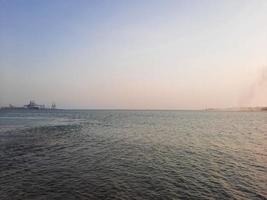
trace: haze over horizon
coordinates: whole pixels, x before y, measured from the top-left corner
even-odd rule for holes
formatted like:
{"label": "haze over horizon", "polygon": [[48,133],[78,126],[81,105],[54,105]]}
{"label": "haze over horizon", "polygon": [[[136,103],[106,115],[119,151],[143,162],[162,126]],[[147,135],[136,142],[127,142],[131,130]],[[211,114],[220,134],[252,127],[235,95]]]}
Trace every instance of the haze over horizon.
{"label": "haze over horizon", "polygon": [[267,106],[267,1],[262,0],[248,1],[213,1],[209,0],[199,1],[140,1],[73,1],[67,0],[49,1],[12,1],[0,0],[0,107],[10,103],[19,106],[26,104],[30,99],[42,104],[51,105],[51,102],[56,102],[59,108],[124,109],[200,109],[210,107],[220,108],[227,107]]}

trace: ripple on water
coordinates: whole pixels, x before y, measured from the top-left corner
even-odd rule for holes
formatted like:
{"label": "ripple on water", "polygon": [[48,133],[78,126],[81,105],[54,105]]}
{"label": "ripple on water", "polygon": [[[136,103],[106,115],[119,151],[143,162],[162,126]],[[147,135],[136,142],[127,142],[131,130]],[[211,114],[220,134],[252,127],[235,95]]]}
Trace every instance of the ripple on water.
{"label": "ripple on water", "polygon": [[[16,128],[0,132],[0,199],[187,199],[266,199],[267,178],[266,129],[266,114],[258,113],[251,114],[247,113],[201,112],[163,111],[55,111],[55,113],[38,113],[39,119],[35,117],[36,113],[26,113],[29,118],[35,118],[36,122],[29,125],[27,121],[16,122],[19,126],[27,123],[27,127],[21,128],[12,122]],[[11,123],[13,117],[20,116],[25,113],[11,115],[6,124],[0,123],[2,130]],[[0,117],[6,117],[6,113],[0,113]]]}

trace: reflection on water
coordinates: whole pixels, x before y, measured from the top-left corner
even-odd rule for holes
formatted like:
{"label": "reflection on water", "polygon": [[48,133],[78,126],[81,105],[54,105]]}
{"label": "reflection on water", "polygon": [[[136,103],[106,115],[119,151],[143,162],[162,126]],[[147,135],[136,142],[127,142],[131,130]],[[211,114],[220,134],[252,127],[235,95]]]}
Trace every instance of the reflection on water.
{"label": "reflection on water", "polygon": [[0,111],[0,199],[141,199],[260,199],[267,199],[267,112],[208,112],[176,111],[66,111],[62,110],[52,111],[30,111],[24,110],[14,111]]}

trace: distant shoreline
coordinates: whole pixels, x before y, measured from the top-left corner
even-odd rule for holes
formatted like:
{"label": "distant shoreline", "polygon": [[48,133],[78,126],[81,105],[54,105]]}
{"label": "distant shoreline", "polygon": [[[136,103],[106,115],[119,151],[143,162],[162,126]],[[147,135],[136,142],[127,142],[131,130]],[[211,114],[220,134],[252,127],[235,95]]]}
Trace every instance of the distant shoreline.
{"label": "distant shoreline", "polygon": [[74,110],[80,111],[87,111],[85,110],[92,111],[191,111],[210,112],[267,112],[267,107],[250,107],[232,108],[217,108],[197,109],[112,109],[114,108],[107,109],[109,108],[103,109],[99,108],[97,109],[89,108],[83,109],[67,108],[63,109],[53,108],[35,108],[15,107],[1,107],[0,110],[38,110],[42,111],[55,110],[71,110],[76,111]]}
{"label": "distant shoreline", "polygon": [[237,112],[262,112],[267,111],[267,107],[241,107],[239,108],[209,108],[204,110],[207,111],[222,111]]}
{"label": "distant shoreline", "polygon": [[11,107],[13,108],[7,107],[1,107],[0,110],[60,110],[56,108],[32,108],[18,107]]}

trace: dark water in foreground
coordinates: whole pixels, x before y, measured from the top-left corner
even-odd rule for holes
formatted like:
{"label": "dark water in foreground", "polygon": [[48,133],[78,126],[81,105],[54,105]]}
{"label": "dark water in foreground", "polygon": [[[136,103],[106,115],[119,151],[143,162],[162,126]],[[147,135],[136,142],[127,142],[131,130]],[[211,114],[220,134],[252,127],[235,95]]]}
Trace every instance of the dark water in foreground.
{"label": "dark water in foreground", "polygon": [[167,111],[25,111],[2,111],[0,113],[0,200],[13,200],[20,199],[33,200],[58,199],[168,199],[267,199],[267,112],[213,112]]}

